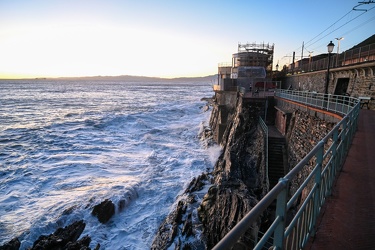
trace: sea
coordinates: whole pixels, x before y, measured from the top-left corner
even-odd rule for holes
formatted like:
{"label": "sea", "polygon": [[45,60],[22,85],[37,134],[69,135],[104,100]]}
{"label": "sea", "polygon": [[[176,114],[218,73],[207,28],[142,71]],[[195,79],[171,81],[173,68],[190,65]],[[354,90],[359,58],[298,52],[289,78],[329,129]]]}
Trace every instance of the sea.
{"label": "sea", "polygon": [[[199,135],[208,124],[210,113],[201,97],[213,97],[212,84],[206,81],[135,81],[34,79],[36,80],[0,80],[0,246],[16,237],[21,241],[21,249],[28,249],[40,235],[47,235],[82,218],[87,225],[81,236],[89,235],[92,239],[89,247],[94,248],[99,243],[102,249],[149,249],[160,224],[174,208],[192,179],[202,173],[212,169],[220,153],[220,146],[207,147]],[[109,198],[116,206],[115,215],[104,225],[91,214],[93,206]],[[122,210],[118,205],[122,202]]]}

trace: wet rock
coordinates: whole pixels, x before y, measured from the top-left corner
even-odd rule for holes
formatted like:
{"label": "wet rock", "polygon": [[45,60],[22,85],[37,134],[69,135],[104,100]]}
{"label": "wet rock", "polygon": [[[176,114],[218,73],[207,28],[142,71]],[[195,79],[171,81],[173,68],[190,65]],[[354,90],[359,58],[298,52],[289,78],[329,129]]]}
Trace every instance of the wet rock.
{"label": "wet rock", "polygon": [[182,231],[182,235],[185,235],[187,237],[191,236],[193,234],[192,223],[192,218],[191,214],[189,214],[183,225]]}
{"label": "wet rock", "polygon": [[63,228],[58,228],[54,233],[47,236],[45,235],[40,236],[34,243],[32,248],[29,249],[31,250],[54,249],[68,249],[73,250],[77,249],[84,250],[90,250],[89,246],[91,239],[89,236],[84,236],[81,240],[77,241],[84,229],[86,224],[81,220]]}
{"label": "wet rock", "polygon": [[114,215],[115,211],[115,206],[111,200],[107,199],[106,200],[95,206],[94,207],[92,213],[93,215],[97,217],[100,222],[104,224],[104,223],[108,222],[110,218]]}
{"label": "wet rock", "polygon": [[89,250],[90,248],[88,247],[91,241],[91,238],[88,236],[84,236],[82,239],[76,242],[69,242],[64,248],[64,250]]}
{"label": "wet rock", "polygon": [[7,243],[2,246],[0,246],[0,250],[17,250],[19,249],[21,244],[18,238],[15,238],[13,239]]}
{"label": "wet rock", "polygon": [[188,187],[185,191],[185,193],[190,193],[201,190],[204,186],[206,181],[209,179],[207,174],[206,173],[202,173],[200,176],[196,177],[194,177],[192,181],[190,183]]}
{"label": "wet rock", "polygon": [[158,232],[152,244],[151,249],[157,250],[158,249],[165,249],[169,247],[172,243],[177,234],[178,230],[178,225],[181,223],[183,214],[186,212],[186,205],[185,201],[181,200],[180,200],[177,205],[176,209],[173,210],[171,214],[170,213],[164,222],[163,222],[159,228]]}
{"label": "wet rock", "polygon": [[[258,202],[251,193],[247,189],[246,185],[238,181],[238,183],[223,183],[222,185],[216,186],[207,193],[198,209],[199,216],[203,224],[204,230],[203,232],[207,240],[207,244],[208,248],[211,248],[227,234],[256,204]],[[257,225],[253,225],[254,234],[257,234]]]}
{"label": "wet rock", "polygon": [[[204,174],[197,177],[192,180],[185,192],[188,195],[186,199],[187,208],[181,219],[175,220],[182,208],[177,206],[159,228],[157,235],[154,240],[152,249],[168,249],[174,243],[174,249],[210,249],[230,231],[256,204],[268,191],[268,183],[265,172],[264,139],[262,132],[258,127],[259,114],[264,112],[261,106],[254,103],[243,105],[242,100],[235,100],[235,95],[227,97],[233,100],[233,105],[225,106],[219,104],[214,106],[211,114],[210,127],[202,131],[202,137],[218,138],[218,131],[223,134],[220,141],[223,151],[214,168],[213,175]],[[246,234],[243,244],[251,246],[256,239],[260,223],[258,220]],[[212,184],[205,195],[199,192],[208,183]],[[198,205],[189,210],[190,201],[197,201]],[[198,199],[190,199],[192,194],[201,194]],[[226,126],[225,131],[222,126]]]}

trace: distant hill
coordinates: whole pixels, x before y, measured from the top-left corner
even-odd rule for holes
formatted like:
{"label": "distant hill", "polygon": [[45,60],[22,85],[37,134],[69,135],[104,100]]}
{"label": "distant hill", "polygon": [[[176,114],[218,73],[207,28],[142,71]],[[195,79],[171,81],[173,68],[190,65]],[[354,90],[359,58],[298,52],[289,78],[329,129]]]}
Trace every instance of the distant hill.
{"label": "distant hill", "polygon": [[[75,77],[64,77],[54,78],[52,79],[69,80],[103,80],[124,81],[129,81],[133,82],[142,81],[152,81],[156,82],[175,81],[207,81],[211,82],[217,78],[217,75],[212,75],[201,77],[187,77],[169,78],[151,77],[143,76],[121,75],[119,76],[97,76]],[[51,79],[53,78],[48,78]]]}
{"label": "distant hill", "polygon": [[370,44],[374,44],[375,42],[375,34],[371,36],[365,40],[351,48],[350,50],[365,46]]}

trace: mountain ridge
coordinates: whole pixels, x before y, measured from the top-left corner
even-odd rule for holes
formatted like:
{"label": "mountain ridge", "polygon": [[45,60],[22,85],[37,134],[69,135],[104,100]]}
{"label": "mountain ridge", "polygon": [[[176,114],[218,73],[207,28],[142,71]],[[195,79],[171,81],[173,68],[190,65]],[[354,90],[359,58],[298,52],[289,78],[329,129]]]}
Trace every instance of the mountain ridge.
{"label": "mountain ridge", "polygon": [[208,81],[214,80],[217,75],[211,75],[199,77],[186,77],[166,78],[158,77],[140,76],[130,75],[108,76],[102,76],[98,75],[100,76],[95,76],[73,77],[66,77],[50,78],[46,78],[44,79],[71,80],[109,80],[130,81],[195,81],[210,80]]}

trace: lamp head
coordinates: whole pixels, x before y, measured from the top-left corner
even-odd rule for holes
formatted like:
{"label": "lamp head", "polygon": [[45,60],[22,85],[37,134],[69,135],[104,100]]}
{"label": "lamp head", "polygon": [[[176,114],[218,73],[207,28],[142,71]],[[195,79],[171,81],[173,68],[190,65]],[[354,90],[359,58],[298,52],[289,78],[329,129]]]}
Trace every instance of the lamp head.
{"label": "lamp head", "polygon": [[330,41],[330,43],[327,45],[328,53],[331,53],[333,50],[335,45],[332,43],[332,41]]}

